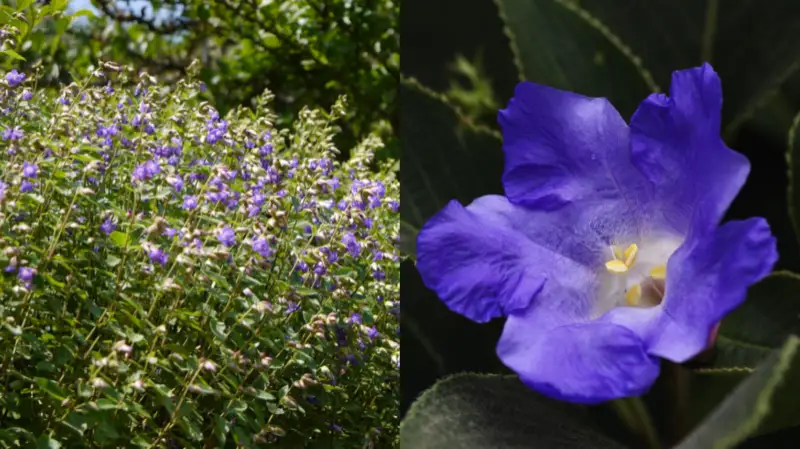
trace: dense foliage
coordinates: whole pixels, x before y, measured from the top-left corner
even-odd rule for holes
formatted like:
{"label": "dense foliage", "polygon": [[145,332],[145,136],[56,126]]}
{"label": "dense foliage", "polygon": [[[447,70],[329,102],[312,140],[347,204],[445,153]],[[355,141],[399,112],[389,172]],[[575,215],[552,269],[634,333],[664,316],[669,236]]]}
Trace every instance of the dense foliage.
{"label": "dense foliage", "polygon": [[19,51],[30,64],[45,60],[47,69],[43,82],[49,85],[74,81],[73,74],[83,73],[99,59],[115,61],[143,68],[164,82],[181,78],[192,59],[201,60],[200,80],[209,88],[206,95],[222,113],[239,105],[250,106],[266,87],[275,92],[280,124],[287,123],[304,106],[330,108],[341,94],[347,95],[352,107],[337,139],[345,151],[360,138],[374,131],[393,149],[383,151],[397,152],[393,129],[396,86],[399,68],[398,4],[390,0],[334,0],[286,1],[222,0],[154,1],[144,3],[95,0],[96,13],[71,21],[63,17],[48,22],[28,38],[32,43]]}
{"label": "dense foliage", "polygon": [[203,84],[194,78],[201,64],[193,64],[188,77],[168,87],[135,70],[104,62],[99,70],[55,93],[38,89],[36,76],[15,70],[4,74],[0,91],[0,264],[0,364],[0,446],[11,447],[254,447],[273,441],[281,447],[393,447],[397,442],[399,264],[397,251],[399,186],[391,162],[379,164],[377,173],[369,168],[382,141],[372,135],[354,148],[347,162],[336,162],[335,123],[350,110],[340,100],[329,113],[303,108],[290,128],[277,128],[269,90],[261,95],[254,109],[237,107],[224,116],[201,98]]}

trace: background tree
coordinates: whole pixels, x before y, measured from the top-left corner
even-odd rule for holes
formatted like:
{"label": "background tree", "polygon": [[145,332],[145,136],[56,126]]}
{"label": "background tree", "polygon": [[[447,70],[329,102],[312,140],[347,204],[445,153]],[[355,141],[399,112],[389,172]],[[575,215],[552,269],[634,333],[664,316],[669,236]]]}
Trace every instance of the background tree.
{"label": "background tree", "polygon": [[[276,94],[276,109],[282,111],[278,121],[284,124],[304,106],[330,108],[340,95],[346,95],[352,112],[345,118],[337,145],[348,149],[370,132],[377,132],[387,144],[383,154],[397,154],[398,146],[394,138],[395,120],[395,94],[399,70],[399,36],[397,30],[398,6],[390,0],[323,0],[301,1],[245,0],[130,1],[91,0],[94,14],[82,13],[78,19],[54,18],[44,23],[20,45],[19,52],[29,66],[39,63],[49,71],[41,81],[49,85],[72,82],[74,73],[82,73],[102,60],[134,65],[166,82],[178,80],[195,57],[203,63],[200,78],[207,87],[206,96],[223,114],[239,105],[250,106],[266,87]],[[50,3],[63,6],[67,0]],[[70,2],[74,6],[82,6],[82,2]]]}

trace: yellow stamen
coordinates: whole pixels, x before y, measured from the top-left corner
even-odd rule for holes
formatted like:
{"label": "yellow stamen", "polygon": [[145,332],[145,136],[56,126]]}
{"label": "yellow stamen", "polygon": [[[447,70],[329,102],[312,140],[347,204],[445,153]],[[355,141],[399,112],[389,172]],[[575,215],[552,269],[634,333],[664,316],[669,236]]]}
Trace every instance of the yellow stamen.
{"label": "yellow stamen", "polygon": [[605,266],[610,273],[615,274],[622,274],[628,272],[628,267],[625,263],[620,260],[614,260],[606,262]]}
{"label": "yellow stamen", "polygon": [[635,260],[635,258],[638,253],[638,245],[632,243],[624,252],[624,258],[626,267],[631,267]]}
{"label": "yellow stamen", "polygon": [[664,265],[660,265],[655,267],[650,271],[650,275],[653,279],[660,280],[664,280],[666,276],[666,266]]}
{"label": "yellow stamen", "polygon": [[642,296],[642,290],[640,285],[636,284],[628,289],[625,295],[626,303],[631,306],[634,306],[638,304]]}

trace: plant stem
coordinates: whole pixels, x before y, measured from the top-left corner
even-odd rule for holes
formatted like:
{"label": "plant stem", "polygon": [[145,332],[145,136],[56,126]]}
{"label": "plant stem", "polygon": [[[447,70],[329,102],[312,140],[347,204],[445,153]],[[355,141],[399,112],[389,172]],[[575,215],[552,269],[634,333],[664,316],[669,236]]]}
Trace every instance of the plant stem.
{"label": "plant stem", "polygon": [[637,440],[637,447],[652,449],[660,449],[661,445],[659,441],[657,432],[651,418],[650,413],[640,397],[630,397],[616,400],[611,402],[612,406],[621,420],[634,436]]}

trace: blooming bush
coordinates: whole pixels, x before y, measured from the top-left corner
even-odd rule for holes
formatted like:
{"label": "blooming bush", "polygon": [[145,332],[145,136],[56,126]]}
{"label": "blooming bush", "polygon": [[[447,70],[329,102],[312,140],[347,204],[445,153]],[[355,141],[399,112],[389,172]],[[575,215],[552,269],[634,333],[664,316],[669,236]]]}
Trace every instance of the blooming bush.
{"label": "blooming bush", "polygon": [[[4,447],[40,445],[51,447],[258,447],[269,442],[281,447],[391,447],[397,443],[399,265],[397,251],[399,188],[393,164],[375,165],[371,158],[382,143],[372,136],[352,150],[349,161],[336,162],[335,121],[347,111],[342,100],[328,113],[304,109],[291,129],[274,129],[269,92],[262,94],[257,110],[237,109],[222,118],[212,106],[197,100],[201,85],[191,76],[173,86],[160,86],[150,77],[107,62],[84,81],[67,86],[55,95],[36,90],[36,77],[13,71],[4,75],[0,92],[0,264],[4,269],[0,281],[0,377],[0,442]],[[136,89],[114,88],[129,83]]]}

